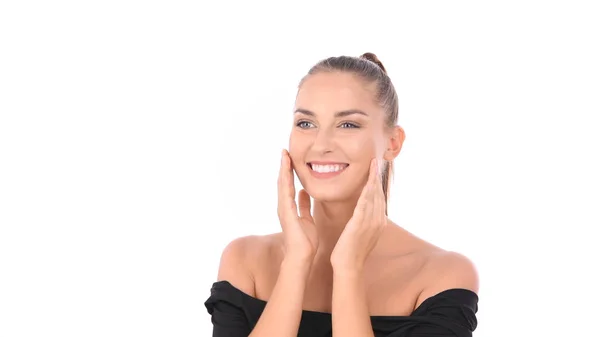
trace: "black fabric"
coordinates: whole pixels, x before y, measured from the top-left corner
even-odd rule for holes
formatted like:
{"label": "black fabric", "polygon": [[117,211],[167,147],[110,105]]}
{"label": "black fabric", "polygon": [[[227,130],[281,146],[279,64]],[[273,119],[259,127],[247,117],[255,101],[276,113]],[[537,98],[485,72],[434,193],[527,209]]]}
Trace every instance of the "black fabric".
{"label": "black fabric", "polygon": [[[371,321],[375,337],[471,337],[477,325],[476,313],[478,309],[478,295],[470,290],[457,288],[446,290],[426,299],[415,311],[408,316],[371,316]],[[210,297],[204,302],[213,324],[213,337],[247,337],[253,329],[266,305],[266,302],[248,295],[235,287],[227,281],[220,281],[213,284]],[[330,313],[303,310],[298,333],[298,337],[323,337],[332,336],[332,325]]]}

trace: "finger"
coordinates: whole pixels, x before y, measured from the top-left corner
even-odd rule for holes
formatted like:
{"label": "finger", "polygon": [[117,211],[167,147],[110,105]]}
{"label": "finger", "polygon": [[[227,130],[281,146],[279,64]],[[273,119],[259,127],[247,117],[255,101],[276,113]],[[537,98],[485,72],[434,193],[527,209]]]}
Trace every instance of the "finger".
{"label": "finger", "polygon": [[296,206],[295,203],[295,192],[292,187],[290,190],[290,179],[291,171],[289,163],[289,158],[288,154],[286,150],[282,150],[281,157],[281,163],[278,181],[278,210],[279,216],[285,218],[289,218]]}
{"label": "finger", "polygon": [[366,201],[364,208],[364,214],[363,219],[368,220],[363,224],[367,226],[369,225],[373,222],[376,206],[377,206],[375,196],[374,188],[371,188]]}
{"label": "finger", "polygon": [[369,180],[371,183],[375,183],[374,182],[377,177],[378,167],[378,160],[375,158],[374,157],[371,161],[369,176]]}
{"label": "finger", "polygon": [[385,204],[385,196],[383,182],[382,184],[383,178],[383,166],[385,162],[382,160],[378,162],[378,166],[376,178],[375,178],[373,190],[374,198],[376,197],[379,203],[380,202],[384,202]]}
{"label": "finger", "polygon": [[375,187],[374,191],[377,195],[382,196],[383,196],[383,187],[382,180],[383,166],[384,162],[382,161],[377,161],[377,172],[374,183],[374,187]]}
{"label": "finger", "polygon": [[382,220],[382,214],[385,215],[385,197],[383,193],[382,178],[381,174],[382,170],[383,161],[379,160],[375,160],[374,174],[373,178],[371,182],[371,188],[367,197],[368,203],[365,211],[366,215],[365,216],[370,218],[372,223],[375,225],[380,224]]}
{"label": "finger", "polygon": [[354,216],[364,217],[372,192],[373,181],[375,178],[375,159],[372,159],[370,163],[369,174],[367,182],[363,188],[358,200],[357,205],[355,209]]}
{"label": "finger", "polygon": [[369,178],[366,185],[365,196],[367,200],[371,200],[376,189],[375,189],[377,181],[378,172],[377,161],[376,159],[372,159],[370,167],[369,176]]}
{"label": "finger", "polygon": [[280,165],[280,169],[278,175],[277,185],[278,197],[278,204],[279,208],[284,204],[282,203],[283,197],[283,184],[282,184],[284,168],[284,150],[281,151]]}
{"label": "finger", "polygon": [[384,161],[382,160],[377,159],[376,162],[376,175],[375,179],[374,184],[380,184],[377,186],[381,186],[381,182],[383,167]]}
{"label": "finger", "polygon": [[373,212],[373,216],[376,223],[380,223],[382,220],[382,216],[385,216],[385,197],[383,193],[383,189],[381,176],[379,173],[375,182],[376,186],[374,187],[373,196],[373,206],[374,204]]}
{"label": "finger", "polygon": [[300,217],[303,218],[307,219],[312,221],[311,208],[311,200],[309,194],[303,189],[301,190],[300,190],[298,198],[299,198],[299,203],[298,201],[299,207]]}
{"label": "finger", "polygon": [[[382,183],[383,179],[383,175],[385,172],[382,167],[382,175],[380,176],[379,191],[380,205],[381,209],[379,211],[379,215],[381,218],[381,226],[380,230],[384,230],[382,229],[387,225],[388,217],[387,210],[388,212],[388,205],[387,201],[385,188],[386,188]],[[389,161],[388,164],[389,166]]]}
{"label": "finger", "polygon": [[278,215],[281,221],[285,216],[285,210],[286,206],[285,197],[284,183],[285,169],[285,154],[283,149],[281,152],[280,167],[277,186],[278,188]]}
{"label": "finger", "polygon": [[297,216],[297,211],[295,199],[296,198],[296,194],[294,182],[294,178],[293,165],[289,153],[285,150],[286,166],[285,168],[286,172],[285,176],[286,178],[286,190],[289,201]]}

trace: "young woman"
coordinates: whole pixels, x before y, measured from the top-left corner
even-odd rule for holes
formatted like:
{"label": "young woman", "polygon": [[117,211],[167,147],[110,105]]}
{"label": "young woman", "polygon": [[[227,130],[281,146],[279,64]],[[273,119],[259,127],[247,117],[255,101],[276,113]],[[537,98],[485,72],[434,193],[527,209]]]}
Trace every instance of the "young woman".
{"label": "young woman", "polygon": [[[405,138],[404,130],[397,125],[398,99],[395,89],[382,64],[373,53],[366,53],[359,57],[331,57],[316,64],[300,82],[294,109],[294,121],[289,140],[289,152],[283,149],[278,184],[278,213],[282,231],[271,235],[242,237],[232,241],[223,251],[217,280],[205,305],[211,315],[214,337],[318,337],[323,336],[348,337],[471,336],[477,325],[478,273],[468,258],[458,253],[444,250],[413,235],[387,218],[387,200],[393,160],[398,156]],[[296,197],[293,176],[294,170],[304,188]]]}

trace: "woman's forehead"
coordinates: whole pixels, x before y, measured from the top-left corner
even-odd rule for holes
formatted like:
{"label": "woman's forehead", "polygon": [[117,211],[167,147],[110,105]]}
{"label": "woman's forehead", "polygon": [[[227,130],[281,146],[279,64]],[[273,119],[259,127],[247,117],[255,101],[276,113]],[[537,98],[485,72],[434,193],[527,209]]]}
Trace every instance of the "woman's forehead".
{"label": "woman's forehead", "polygon": [[320,73],[308,76],[299,89],[296,99],[296,108],[302,108],[309,109],[313,111],[322,109],[327,110],[362,109],[365,110],[371,110],[377,106],[374,100],[374,94],[373,85],[369,85],[352,74],[339,72],[332,73]]}

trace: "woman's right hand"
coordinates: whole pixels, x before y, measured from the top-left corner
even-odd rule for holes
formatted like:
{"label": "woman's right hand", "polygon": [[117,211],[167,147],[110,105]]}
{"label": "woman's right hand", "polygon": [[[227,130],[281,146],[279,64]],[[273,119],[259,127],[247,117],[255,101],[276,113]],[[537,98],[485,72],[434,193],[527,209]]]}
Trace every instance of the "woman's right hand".
{"label": "woman's right hand", "polygon": [[[299,208],[295,200],[295,195],[294,178],[291,159],[287,151],[283,149],[278,182],[278,216],[283,230],[285,257],[312,261],[318,247],[318,237],[316,228],[311,213],[311,204],[310,197],[304,189],[300,191],[298,197]],[[298,208],[301,213],[298,215]]]}

